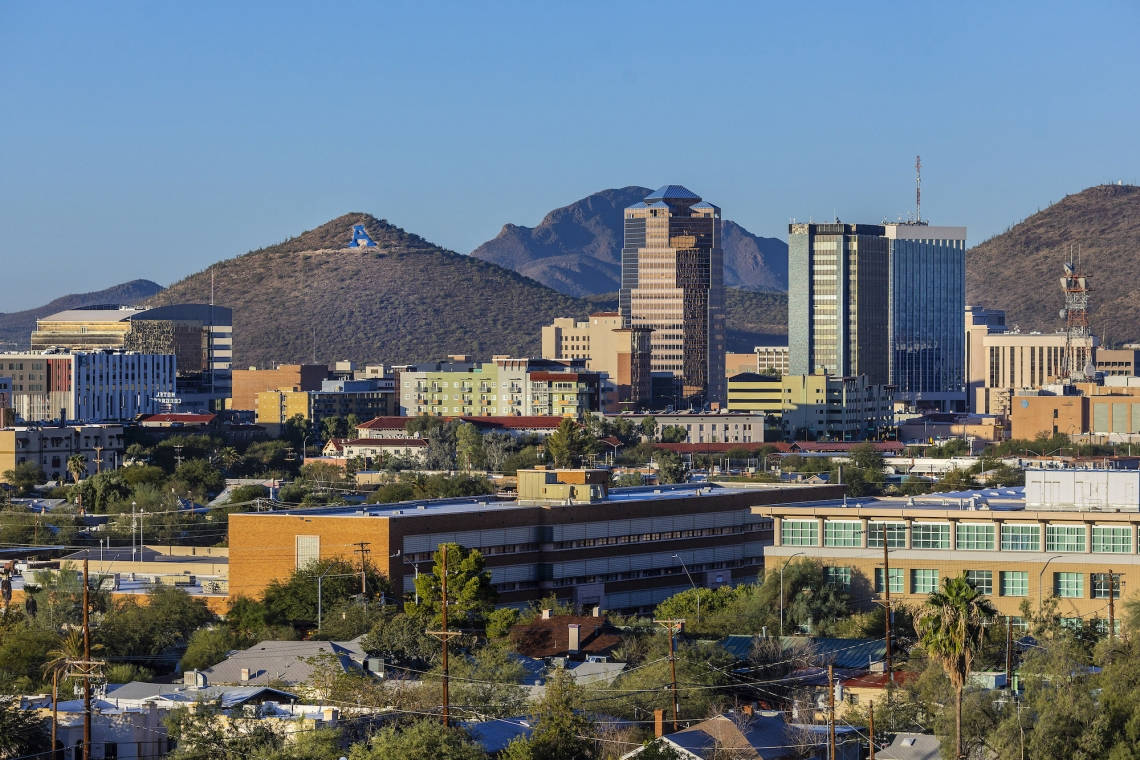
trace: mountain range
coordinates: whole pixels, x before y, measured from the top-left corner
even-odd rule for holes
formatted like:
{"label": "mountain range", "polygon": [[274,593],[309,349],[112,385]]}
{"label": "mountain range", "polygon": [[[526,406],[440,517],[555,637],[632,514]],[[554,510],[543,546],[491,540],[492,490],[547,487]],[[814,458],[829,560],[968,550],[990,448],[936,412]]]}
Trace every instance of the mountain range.
{"label": "mountain range", "polygon": [[1140,187],[1132,185],[1100,185],[1069,195],[967,252],[967,302],[1006,310],[1007,324],[1019,326],[1023,330],[1055,331],[1064,328],[1058,314],[1064,303],[1060,283],[1063,263],[1069,259],[1070,247],[1079,252],[1080,266],[1089,276],[1090,289],[1089,319],[1092,332],[1110,344],[1140,342]]}
{"label": "mountain range", "polygon": [[[604,190],[552,211],[534,228],[506,223],[497,237],[477,247],[470,255],[514,270],[560,292],[576,296],[598,295],[617,291],[620,285],[620,275],[624,209],[640,201],[652,192],[648,187],[629,186]],[[756,236],[734,222],[726,220],[723,224],[722,242],[726,286],[756,291],[784,291],[787,287],[787,244],[779,239]]]}

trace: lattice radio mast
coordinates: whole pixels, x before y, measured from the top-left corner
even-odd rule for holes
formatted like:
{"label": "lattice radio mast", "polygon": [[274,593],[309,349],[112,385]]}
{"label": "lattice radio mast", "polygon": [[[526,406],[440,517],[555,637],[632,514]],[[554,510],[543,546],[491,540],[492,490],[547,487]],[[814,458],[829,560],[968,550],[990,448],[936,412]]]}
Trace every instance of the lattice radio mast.
{"label": "lattice radio mast", "polygon": [[1088,276],[1081,267],[1078,247],[1075,259],[1073,246],[1070,246],[1069,259],[1063,264],[1064,276],[1059,279],[1065,298],[1065,305],[1058,315],[1065,321],[1065,330],[1066,336],[1064,365],[1062,369],[1063,377],[1070,379],[1084,379],[1086,363],[1091,362],[1091,356],[1086,356],[1082,345],[1090,335],[1088,316],[1089,293]]}

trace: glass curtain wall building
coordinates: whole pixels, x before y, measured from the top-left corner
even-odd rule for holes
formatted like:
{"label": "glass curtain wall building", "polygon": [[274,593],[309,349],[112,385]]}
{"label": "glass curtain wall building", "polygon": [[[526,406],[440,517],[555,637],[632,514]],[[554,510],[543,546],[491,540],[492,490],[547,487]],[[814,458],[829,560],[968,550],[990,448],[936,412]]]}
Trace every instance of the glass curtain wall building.
{"label": "glass curtain wall building", "polygon": [[897,387],[896,398],[917,406],[945,410],[961,409],[965,402],[965,227],[939,227],[922,224],[888,224],[883,227],[890,246],[891,287],[890,352],[890,382]]}
{"label": "glass curtain wall building", "polygon": [[788,314],[790,374],[810,374],[820,371],[839,376],[866,375],[870,384],[888,384],[890,372],[888,353],[890,300],[889,250],[884,226],[837,223],[794,223],[789,225],[789,285]]}
{"label": "glass curtain wall building", "polygon": [[691,403],[725,402],[725,321],[720,209],[680,185],[666,185],[625,210],[621,289],[619,293],[619,308],[624,328],[652,328],[650,343],[652,373],[668,373],[680,380],[684,401]]}

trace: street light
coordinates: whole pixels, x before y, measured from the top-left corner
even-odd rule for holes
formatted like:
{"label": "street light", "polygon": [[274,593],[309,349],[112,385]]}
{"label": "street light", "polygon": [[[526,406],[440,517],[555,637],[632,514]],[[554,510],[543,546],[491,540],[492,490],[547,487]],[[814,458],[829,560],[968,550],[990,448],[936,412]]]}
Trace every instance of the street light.
{"label": "street light", "polygon": [[[412,566],[414,570],[414,578],[418,580],[419,574],[418,562],[410,561],[405,560],[403,564]],[[417,587],[413,581],[414,604],[419,605],[418,585]],[[423,562],[429,562],[432,560],[423,560]]]}
{"label": "street light", "polygon": [[698,627],[700,623],[700,607],[701,597],[700,592],[687,568],[687,567],[680,555],[675,553],[672,556],[680,562],[684,571],[696,593],[697,603],[697,611],[696,620]]}
{"label": "street light", "polygon": [[807,552],[801,551],[788,557],[779,570],[780,588],[780,621],[779,634],[781,638],[784,636],[784,608],[785,604],[784,595],[784,570],[790,562],[790,560],[798,556],[803,556]]}
{"label": "street light", "polygon": [[312,435],[312,433],[304,435],[301,450],[301,465],[303,466],[305,462],[306,455],[307,441]]}
{"label": "street light", "polygon": [[1039,573],[1039,581],[1038,585],[1039,597],[1039,608],[1042,603],[1042,593],[1043,575],[1049,564],[1055,559],[1061,558],[1065,555],[1054,555],[1047,559]]}

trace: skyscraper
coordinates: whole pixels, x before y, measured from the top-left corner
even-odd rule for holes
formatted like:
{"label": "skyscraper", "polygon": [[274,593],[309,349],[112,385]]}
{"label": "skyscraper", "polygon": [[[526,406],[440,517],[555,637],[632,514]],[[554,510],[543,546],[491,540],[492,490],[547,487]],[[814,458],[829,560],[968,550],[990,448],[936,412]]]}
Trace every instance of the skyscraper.
{"label": "skyscraper", "polygon": [[896,398],[917,406],[948,411],[965,407],[965,227],[942,227],[909,223],[883,225],[889,243],[891,274],[890,371],[891,384],[897,387]]}
{"label": "skyscraper", "polygon": [[796,223],[789,225],[789,279],[788,318],[790,375],[809,374],[822,370],[831,375],[846,376],[865,375],[871,384],[887,384],[890,376],[889,353],[890,277],[888,241],[882,225],[836,224]]}
{"label": "skyscraper", "polygon": [[725,331],[721,210],[680,185],[666,185],[625,210],[621,289],[619,293],[619,308],[624,327],[651,327],[651,371],[670,373],[679,380],[686,400],[700,402],[724,402],[726,398],[724,371]]}

